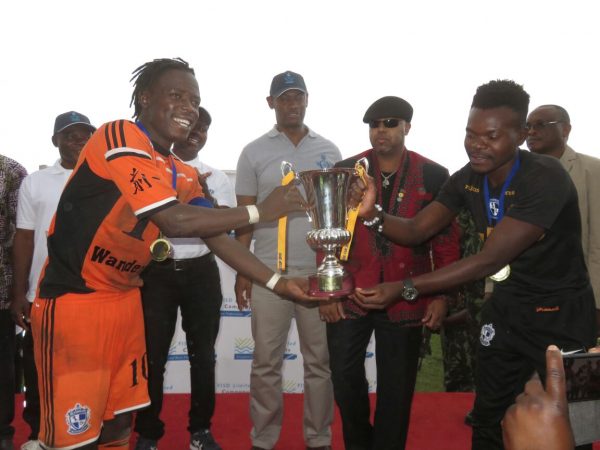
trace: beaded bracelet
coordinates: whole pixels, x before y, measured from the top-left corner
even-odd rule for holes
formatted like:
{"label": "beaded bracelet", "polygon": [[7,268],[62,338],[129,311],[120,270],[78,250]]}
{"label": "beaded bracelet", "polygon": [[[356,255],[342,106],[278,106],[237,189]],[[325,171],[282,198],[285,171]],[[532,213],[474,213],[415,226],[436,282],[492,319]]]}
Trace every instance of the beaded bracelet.
{"label": "beaded bracelet", "polygon": [[374,207],[377,211],[376,215],[373,219],[369,220],[363,220],[363,223],[366,227],[371,228],[375,226],[376,225],[378,225],[377,229],[378,233],[383,231],[383,209],[379,204],[375,204]]}

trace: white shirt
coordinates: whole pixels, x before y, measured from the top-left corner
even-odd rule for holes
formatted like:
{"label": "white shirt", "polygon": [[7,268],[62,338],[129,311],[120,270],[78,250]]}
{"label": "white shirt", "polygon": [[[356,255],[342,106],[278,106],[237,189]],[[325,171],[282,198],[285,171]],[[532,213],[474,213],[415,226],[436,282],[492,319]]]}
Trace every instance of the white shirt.
{"label": "white shirt", "polygon": [[[192,160],[182,162],[196,168],[203,174],[208,172],[212,173],[206,180],[211,196],[222,206],[235,207],[237,204],[234,190],[228,176],[220,170],[203,163],[197,157]],[[209,253],[210,249],[205,245],[202,239],[198,238],[169,238],[173,245],[174,253],[173,259],[187,259],[199,257]]]}
{"label": "white shirt", "polygon": [[32,262],[29,277],[29,288],[26,296],[31,303],[34,299],[40,274],[47,257],[47,236],[49,227],[56,210],[64,187],[73,170],[64,169],[58,160],[54,165],[30,174],[23,180],[19,192],[16,224],[17,228],[34,231],[34,246]]}

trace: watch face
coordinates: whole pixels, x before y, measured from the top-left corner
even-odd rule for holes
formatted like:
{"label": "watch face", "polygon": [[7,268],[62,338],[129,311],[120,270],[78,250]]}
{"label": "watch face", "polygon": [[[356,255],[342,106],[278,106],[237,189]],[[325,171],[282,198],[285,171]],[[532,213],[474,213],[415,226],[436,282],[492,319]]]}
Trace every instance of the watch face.
{"label": "watch face", "polygon": [[407,300],[408,301],[414,301],[417,297],[418,295],[418,291],[414,288],[406,287],[403,291],[403,298]]}

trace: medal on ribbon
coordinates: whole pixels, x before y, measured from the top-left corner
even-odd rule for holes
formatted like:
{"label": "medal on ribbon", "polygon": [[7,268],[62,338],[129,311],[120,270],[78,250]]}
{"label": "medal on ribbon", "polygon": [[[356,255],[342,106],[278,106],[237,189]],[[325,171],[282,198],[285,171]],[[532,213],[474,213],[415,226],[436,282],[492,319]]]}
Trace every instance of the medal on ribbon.
{"label": "medal on ribbon", "polygon": [[[153,260],[159,262],[165,261],[167,259],[173,257],[174,251],[171,243],[159,230],[159,235],[157,239],[152,242],[149,249]],[[171,160],[172,182],[172,188],[176,191],[177,172],[174,160],[170,156]],[[141,123],[138,122],[138,126],[140,126],[144,132],[146,132]]]}
{"label": "medal on ribbon", "polygon": [[510,265],[507,265],[494,274],[489,276],[490,279],[496,282],[500,282],[506,280],[510,275],[511,270],[510,269]]}
{"label": "medal on ribbon", "polygon": [[160,233],[158,238],[151,243],[150,247],[150,251],[153,261],[161,262],[173,256],[173,249],[171,243]]}
{"label": "medal on ribbon", "polygon": [[[507,177],[502,186],[500,194],[498,198],[491,198],[490,193],[487,174],[484,178],[483,188],[486,211],[488,222],[488,228],[486,233],[486,237],[489,237],[495,225],[501,221],[504,215],[505,209],[505,194],[512,180],[520,166],[520,160],[518,151],[517,149],[516,157],[510,172]],[[510,265],[507,264],[497,272],[487,277],[495,282],[500,282],[508,279],[511,273]]]}

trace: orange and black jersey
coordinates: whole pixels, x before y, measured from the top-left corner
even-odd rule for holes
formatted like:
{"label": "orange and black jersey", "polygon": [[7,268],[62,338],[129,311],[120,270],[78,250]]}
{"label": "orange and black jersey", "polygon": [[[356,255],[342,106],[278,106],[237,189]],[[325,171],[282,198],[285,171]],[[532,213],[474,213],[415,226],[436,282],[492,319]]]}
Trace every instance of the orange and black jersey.
{"label": "orange and black jersey", "polygon": [[148,218],[155,213],[181,202],[188,203],[203,196],[196,171],[172,156],[164,156],[154,149],[150,139],[138,125],[130,121],[121,120],[104,124],[92,136],[82,151],[77,165],[62,194],[48,237],[48,260],[40,282],[38,296],[42,298],[52,298],[68,293],[87,293],[97,291],[121,291],[141,286],[140,273],[150,260],[149,246],[158,236],[159,230]]}

